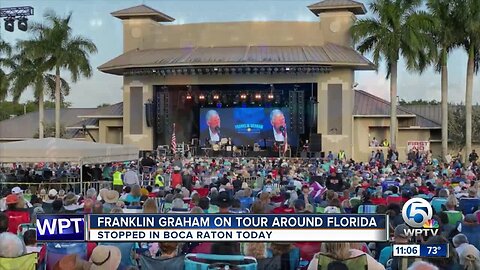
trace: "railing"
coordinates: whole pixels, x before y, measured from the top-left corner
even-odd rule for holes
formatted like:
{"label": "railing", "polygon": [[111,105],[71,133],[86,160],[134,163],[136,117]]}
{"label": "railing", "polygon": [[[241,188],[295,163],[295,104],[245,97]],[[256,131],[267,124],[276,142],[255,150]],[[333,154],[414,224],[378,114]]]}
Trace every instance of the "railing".
{"label": "railing", "polygon": [[[84,192],[90,188],[94,188],[98,191],[103,188],[112,189],[112,181],[92,181],[80,183],[79,181],[66,181],[64,182],[44,182],[40,183],[32,182],[0,182],[1,189],[14,187],[15,186],[20,186],[24,188],[29,189],[32,193],[32,194],[39,190],[44,189],[48,192],[48,190],[53,188],[58,190],[62,189],[68,192],[71,191],[77,194],[80,193],[81,187]],[[70,180],[70,178],[66,180]]]}

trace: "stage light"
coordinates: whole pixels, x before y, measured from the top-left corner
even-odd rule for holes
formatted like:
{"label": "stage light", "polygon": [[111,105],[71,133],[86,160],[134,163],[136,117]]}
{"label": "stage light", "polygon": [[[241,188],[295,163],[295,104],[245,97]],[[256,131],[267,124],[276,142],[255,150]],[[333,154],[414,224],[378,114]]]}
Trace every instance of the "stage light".
{"label": "stage light", "polygon": [[205,95],[204,94],[200,94],[199,96],[199,100],[205,100]]}
{"label": "stage light", "polygon": [[5,20],[5,22],[4,27],[6,31],[11,32],[15,31],[14,30],[14,25],[15,19],[13,18],[7,18],[3,20]]}
{"label": "stage light", "polygon": [[290,71],[290,68],[288,67],[285,68],[286,71]]}
{"label": "stage light", "polygon": [[274,99],[274,95],[271,93],[269,93],[267,97],[270,101],[271,100]]}
{"label": "stage light", "polygon": [[192,100],[192,95],[189,93],[187,93],[186,98],[185,96],[186,100]]}
{"label": "stage light", "polygon": [[27,20],[28,22],[28,19],[24,17],[20,17],[18,20],[18,29],[22,31],[27,31],[28,27]]}
{"label": "stage light", "polygon": [[245,94],[241,94],[240,97],[242,99],[246,99],[247,97],[247,95]]}
{"label": "stage light", "polygon": [[213,97],[214,100],[218,100],[220,98],[218,94],[214,94]]}
{"label": "stage light", "polygon": [[255,95],[255,99],[260,100],[262,97],[262,95],[258,93],[256,94]]}

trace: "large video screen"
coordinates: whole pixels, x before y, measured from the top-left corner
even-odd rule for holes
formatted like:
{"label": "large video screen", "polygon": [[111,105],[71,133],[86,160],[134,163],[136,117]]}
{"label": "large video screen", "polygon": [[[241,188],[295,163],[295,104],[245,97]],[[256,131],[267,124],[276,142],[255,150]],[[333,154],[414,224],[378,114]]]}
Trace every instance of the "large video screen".
{"label": "large video screen", "polygon": [[289,144],[296,142],[296,134],[289,133],[289,125],[290,121],[288,108],[262,108],[201,108],[200,113],[200,136],[202,146],[207,142],[217,142],[224,138],[231,138],[232,143],[237,146],[246,145],[252,145],[257,142],[261,146],[272,146],[274,142],[284,142],[286,137]]}

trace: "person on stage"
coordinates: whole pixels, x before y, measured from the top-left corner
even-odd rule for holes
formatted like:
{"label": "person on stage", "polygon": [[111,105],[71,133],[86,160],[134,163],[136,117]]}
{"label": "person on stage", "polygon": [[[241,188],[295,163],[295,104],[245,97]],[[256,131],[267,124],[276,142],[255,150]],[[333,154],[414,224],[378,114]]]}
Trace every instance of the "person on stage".
{"label": "person on stage", "polygon": [[220,126],[221,124],[220,117],[217,111],[213,110],[209,110],[206,115],[206,120],[209,132],[209,138],[211,142],[219,142],[221,138],[220,137]]}
{"label": "person on stage", "polygon": [[286,129],[286,124],[285,117],[282,111],[278,109],[274,109],[270,114],[270,120],[273,130],[274,140],[277,142],[284,142],[287,130]]}

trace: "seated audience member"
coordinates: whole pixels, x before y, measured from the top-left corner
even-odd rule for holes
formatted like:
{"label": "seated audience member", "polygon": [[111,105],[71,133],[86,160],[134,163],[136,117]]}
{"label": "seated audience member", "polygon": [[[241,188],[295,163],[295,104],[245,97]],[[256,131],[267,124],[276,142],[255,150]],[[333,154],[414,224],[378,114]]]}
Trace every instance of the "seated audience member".
{"label": "seated audience member", "polygon": [[211,254],[222,255],[241,255],[240,244],[237,242],[215,242],[211,247]]}
{"label": "seated audience member", "polygon": [[103,214],[104,212],[104,210],[103,205],[101,201],[95,201],[93,207],[92,211],[94,215],[95,214]]}
{"label": "seated audience member", "polygon": [[225,191],[221,191],[223,192],[220,192],[217,198],[217,204],[219,208],[219,213],[222,214],[226,214],[230,213],[229,210],[231,206],[231,200],[230,195]]}
{"label": "seated audience member", "polygon": [[179,243],[175,242],[160,242],[159,245],[159,249],[156,257],[160,259],[166,259],[173,258],[179,255]]}
{"label": "seated audience member", "polygon": [[135,203],[136,202],[140,202],[141,198],[141,187],[138,185],[134,185],[131,187],[131,191],[125,198],[125,202],[131,204]]}
{"label": "seated audience member", "polygon": [[81,258],[76,254],[70,254],[63,257],[54,265],[53,270],[84,270],[91,269],[91,263],[86,261]]}
{"label": "seated audience member", "polygon": [[22,240],[15,234],[9,232],[5,232],[0,234],[0,257],[9,258],[13,258],[21,256],[25,254],[26,253],[26,249],[24,244]]}
{"label": "seated audience member", "polygon": [[86,191],[85,199],[90,199],[94,201],[97,199],[97,195],[98,195],[96,190],[95,188],[91,188]]}
{"label": "seated audience member", "polygon": [[[332,259],[340,261],[340,265],[337,267],[340,267],[342,261],[354,258],[362,255],[366,256],[366,264],[367,269],[372,270],[383,270],[386,268],[374,259],[374,258],[360,250],[354,249],[351,248],[350,243],[342,242],[327,242],[322,244],[320,253],[315,254],[314,258],[311,260],[307,270],[314,270],[318,269],[319,265],[319,256],[324,255],[332,258]],[[334,268],[327,268],[333,266],[322,265],[322,269],[336,269]],[[355,269],[360,269],[366,266],[360,266]],[[341,269],[346,269],[345,267]]]}
{"label": "seated audience member", "polygon": [[26,248],[26,253],[40,252],[42,248],[42,247],[37,245],[36,236],[36,230],[32,229],[30,229],[23,233],[23,238]]}
{"label": "seated audience member", "polygon": [[8,231],[8,217],[4,212],[0,212],[0,233],[3,233]]}
{"label": "seated audience member", "polygon": [[276,256],[280,256],[281,258],[281,269],[289,270],[296,270],[298,266],[300,257],[299,256],[300,253],[298,251],[298,256],[292,256],[291,252],[295,249],[296,249],[294,245],[291,243],[277,243],[273,242],[275,243],[271,243],[268,252],[269,257],[271,256],[275,257]]}
{"label": "seated audience member", "polygon": [[469,243],[467,237],[463,234],[458,234],[453,237],[452,241],[459,259],[459,264],[465,267],[462,269],[480,269],[480,253],[478,249],[474,246]]}
{"label": "seated audience member", "polygon": [[148,214],[154,214],[158,213],[158,208],[155,199],[151,198],[150,198],[146,200],[143,205],[143,213]]}
{"label": "seated audience member", "polygon": [[72,214],[82,211],[83,206],[79,205],[78,204],[78,196],[73,193],[70,192],[64,197],[63,202],[63,210],[62,208],[61,212],[67,214]]}
{"label": "seated audience member", "polygon": [[429,263],[421,261],[417,261],[419,262],[415,262],[406,270],[439,270],[439,268]]}
{"label": "seated audience member", "polygon": [[84,214],[88,214],[92,213],[93,209],[94,200],[90,199],[85,199],[83,203],[83,212]]}
{"label": "seated audience member", "polygon": [[112,246],[108,246],[98,245],[93,251],[89,261],[93,264],[91,264],[90,270],[105,270],[116,269],[119,267],[121,260],[121,253],[118,247]]}
{"label": "seated audience member", "polygon": [[115,190],[107,190],[103,192],[103,198],[104,202],[103,207],[103,211],[106,213],[110,212],[111,209],[116,206],[116,205],[119,200],[119,193]]}
{"label": "seated audience member", "polygon": [[50,213],[55,214],[56,214],[60,213],[63,208],[63,203],[62,199],[56,198],[58,199],[55,199],[52,203],[52,212]]}

